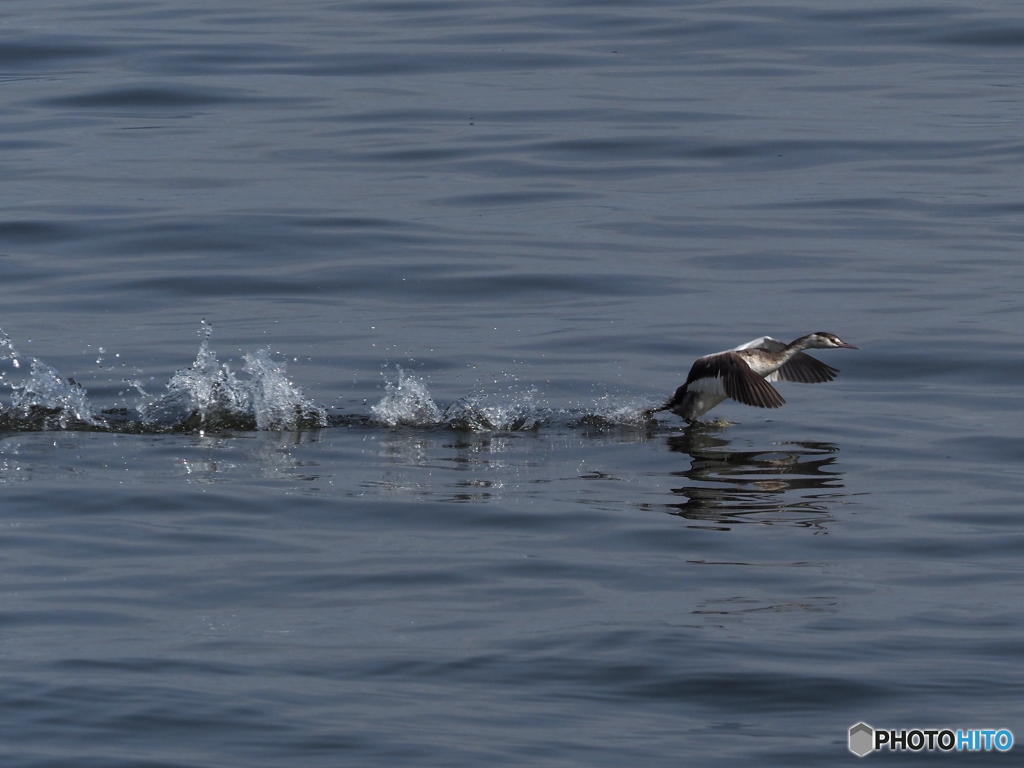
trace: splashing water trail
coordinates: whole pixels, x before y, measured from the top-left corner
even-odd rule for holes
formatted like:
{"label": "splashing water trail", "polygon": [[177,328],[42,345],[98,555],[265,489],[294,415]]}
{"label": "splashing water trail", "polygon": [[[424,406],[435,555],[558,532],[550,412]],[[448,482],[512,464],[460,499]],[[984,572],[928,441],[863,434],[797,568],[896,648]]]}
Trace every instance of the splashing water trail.
{"label": "splashing water trail", "polygon": [[[86,429],[130,433],[148,433],[243,430],[284,431],[350,424],[429,428],[440,426],[479,433],[528,431],[550,424],[601,430],[645,428],[654,424],[651,402],[605,394],[590,408],[551,410],[535,387],[519,391],[516,385],[502,393],[475,392],[442,408],[436,403],[423,380],[397,367],[397,380],[386,380],[384,397],[372,407],[370,419],[335,415],[304,397],[301,389],[288,378],[285,363],[274,360],[268,347],[243,355],[244,364],[237,372],[219,360],[208,344],[213,328],[204,320],[199,328],[200,344],[194,362],[174,373],[161,394],[151,395],[138,380],[121,379],[139,393],[135,405],[95,411],[84,388],[35,357],[22,357],[6,334],[0,329],[0,363],[11,361],[0,370],[0,383],[12,389],[11,408],[0,407],[0,430]],[[21,380],[10,368],[22,368],[21,361],[29,362],[29,374]]]}

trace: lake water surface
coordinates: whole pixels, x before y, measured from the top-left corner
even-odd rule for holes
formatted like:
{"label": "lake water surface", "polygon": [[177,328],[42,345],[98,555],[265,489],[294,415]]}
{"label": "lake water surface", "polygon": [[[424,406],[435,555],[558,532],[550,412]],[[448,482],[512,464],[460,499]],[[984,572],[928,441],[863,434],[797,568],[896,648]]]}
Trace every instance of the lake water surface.
{"label": "lake water surface", "polygon": [[[0,706],[0,763],[20,767],[534,766],[825,765],[853,762],[846,731],[859,720],[884,729],[1008,729],[1024,740],[1024,340],[1024,9],[1014,2],[535,2],[73,2],[8,0],[0,13]],[[843,372],[829,385],[778,384],[788,405],[769,412],[727,402],[690,428],[673,416],[642,416],[684,380],[692,359],[768,333],[785,341],[823,329],[861,348],[813,353]],[[1009,764],[1018,746],[948,755],[958,765]],[[938,754],[882,751],[866,759],[893,765],[939,759]]]}

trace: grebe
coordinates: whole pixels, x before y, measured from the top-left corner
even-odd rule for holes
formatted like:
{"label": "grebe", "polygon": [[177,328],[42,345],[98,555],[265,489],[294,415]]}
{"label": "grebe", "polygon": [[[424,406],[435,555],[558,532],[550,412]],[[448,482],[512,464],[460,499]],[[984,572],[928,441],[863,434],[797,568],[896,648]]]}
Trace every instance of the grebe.
{"label": "grebe", "polygon": [[830,382],[840,371],[804,353],[805,349],[858,348],[843,341],[831,333],[818,332],[797,339],[788,345],[766,335],[729,350],[701,357],[692,366],[686,382],[660,407],[650,413],[669,410],[690,423],[728,398],[751,406],[776,409],[785,403],[784,398],[767,382],[780,380],[805,383]]}

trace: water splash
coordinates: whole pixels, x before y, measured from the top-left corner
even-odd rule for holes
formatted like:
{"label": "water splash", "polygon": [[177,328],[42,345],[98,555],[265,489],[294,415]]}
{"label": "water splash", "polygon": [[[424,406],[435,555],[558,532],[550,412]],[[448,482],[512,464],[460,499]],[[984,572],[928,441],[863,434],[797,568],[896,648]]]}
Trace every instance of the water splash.
{"label": "water splash", "polygon": [[252,377],[248,385],[257,430],[292,430],[302,427],[324,427],[328,424],[326,411],[303,397],[302,391],[287,378],[285,364],[271,360],[269,347],[244,356],[245,364],[243,371]]}
{"label": "water splash", "polygon": [[[0,426],[7,429],[102,428],[106,426],[105,422],[96,416],[84,389],[72,379],[65,379],[53,368],[37,358],[30,357],[28,376],[18,381],[8,377],[8,371],[0,372],[0,383],[7,385],[11,391],[11,408],[0,412]],[[0,328],[0,362],[10,360],[12,368],[21,372],[23,357],[15,347],[7,334]]]}
{"label": "water splash", "polygon": [[652,402],[638,398],[625,398],[607,393],[594,403],[593,407],[586,415],[593,424],[613,426],[644,426],[652,421]]}
{"label": "water splash", "polygon": [[[20,368],[20,354],[11,341],[8,335],[0,328],[0,361],[11,359],[14,368]],[[0,380],[3,380],[3,374],[0,374]]]}
{"label": "water splash", "polygon": [[408,426],[424,427],[437,425],[442,422],[442,412],[431,396],[424,382],[406,373],[401,367],[397,368],[398,378],[396,382],[387,381],[385,385],[385,395],[379,403],[371,407],[371,411],[376,421],[389,427]]}
{"label": "water splash", "polygon": [[418,427],[447,426],[451,428],[478,432],[527,430],[535,428],[546,420],[549,412],[539,402],[537,391],[533,389],[520,393],[512,393],[503,397],[475,394],[460,399],[442,410],[433,399],[425,383],[399,367],[397,381],[386,381],[385,395],[371,410],[375,420],[381,424],[392,427],[407,426]]}
{"label": "water splash", "polygon": [[35,357],[30,359],[30,375],[21,383],[12,384],[12,398],[10,418],[18,419],[37,428],[51,428],[54,423],[63,430],[74,424],[100,428],[106,426],[105,421],[95,415],[84,388],[72,379],[64,379],[55,369]]}
{"label": "water splash", "polygon": [[238,397],[238,388],[228,367],[220,364],[214,352],[209,350],[208,331],[201,343],[196,359],[189,367],[175,372],[166,386],[166,393],[149,401],[140,403],[137,407],[141,421],[145,424],[170,429],[177,426],[195,429],[205,428],[212,429],[220,426],[219,419],[223,416],[230,421],[235,413],[244,412],[245,405],[244,400]]}
{"label": "water splash", "polygon": [[445,410],[442,419],[445,424],[457,429],[466,429],[474,431],[517,431],[534,429],[548,419],[549,411],[539,402],[536,388],[522,393],[510,393],[505,400],[496,401],[485,395],[472,395],[458,400]]}
{"label": "water splash", "polygon": [[245,356],[242,371],[248,378],[239,378],[226,363],[222,364],[209,347],[210,326],[204,322],[201,333],[203,337],[196,359],[189,367],[176,372],[169,381],[163,395],[142,403],[137,408],[141,422],[153,428],[216,431],[235,429],[286,430],[327,426],[327,416],[325,410],[304,398],[300,389],[287,378],[285,364],[276,362],[271,358],[269,347]]}

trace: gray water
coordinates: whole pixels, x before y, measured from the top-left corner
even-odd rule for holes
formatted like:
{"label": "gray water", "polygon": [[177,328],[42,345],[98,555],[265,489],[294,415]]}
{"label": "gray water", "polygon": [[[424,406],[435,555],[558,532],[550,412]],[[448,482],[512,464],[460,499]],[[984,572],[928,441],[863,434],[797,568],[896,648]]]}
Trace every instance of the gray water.
{"label": "gray water", "polygon": [[[372,765],[827,765],[848,761],[847,728],[1005,728],[1024,739],[1022,437],[1024,10],[1015,2],[549,2],[68,2],[7,0],[0,13],[0,606],[0,755],[3,765],[168,768]],[[829,385],[778,384],[788,404],[775,412],[725,402],[700,426],[641,414],[682,383],[692,359],[767,334],[786,340],[824,329],[861,348],[814,353],[843,372]],[[957,752],[958,766],[1013,761],[1011,752]],[[939,755],[881,751],[866,760],[913,764]]]}

